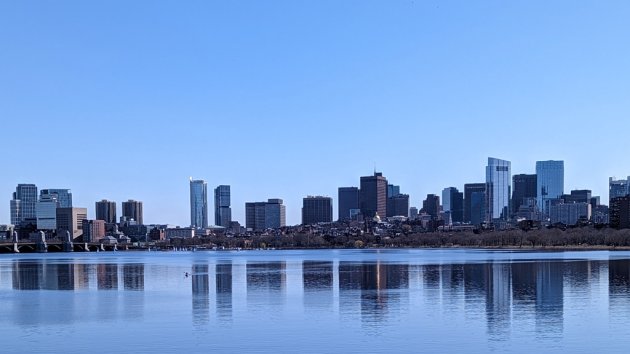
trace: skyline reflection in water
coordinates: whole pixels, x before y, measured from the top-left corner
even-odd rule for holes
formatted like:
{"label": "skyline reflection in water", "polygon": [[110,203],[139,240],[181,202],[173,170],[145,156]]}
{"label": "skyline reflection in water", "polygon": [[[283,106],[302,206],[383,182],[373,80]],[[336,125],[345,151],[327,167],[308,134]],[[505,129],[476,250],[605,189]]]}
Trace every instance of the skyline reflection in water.
{"label": "skyline reflection in water", "polygon": [[[544,256],[539,259],[528,254],[522,259],[468,259],[454,257],[453,262],[441,258],[438,262],[428,262],[420,257],[393,258],[370,255],[366,257],[322,257],[326,252],[307,253],[298,256],[260,257],[201,257],[197,255],[175,259],[137,255],[129,262],[126,257],[91,258],[17,257],[0,259],[0,303],[4,315],[0,320],[0,329],[21,332],[20,328],[56,325],[98,327],[103,323],[133,325],[139,321],[149,324],[171,323],[179,328],[191,327],[198,334],[214,331],[225,331],[225,340],[236,340],[238,330],[247,331],[267,325],[292,333],[300,328],[326,324],[330,329],[321,334],[331,336],[349,331],[360,338],[376,338],[405,341],[414,338],[409,331],[420,330],[430,343],[436,342],[452,327],[466,331],[467,345],[497,350],[515,340],[529,338],[548,350],[567,348],[567,337],[574,338],[588,320],[625,325],[630,314],[630,257],[586,259]],[[261,340],[264,345],[277,345],[269,341],[269,334]]]}

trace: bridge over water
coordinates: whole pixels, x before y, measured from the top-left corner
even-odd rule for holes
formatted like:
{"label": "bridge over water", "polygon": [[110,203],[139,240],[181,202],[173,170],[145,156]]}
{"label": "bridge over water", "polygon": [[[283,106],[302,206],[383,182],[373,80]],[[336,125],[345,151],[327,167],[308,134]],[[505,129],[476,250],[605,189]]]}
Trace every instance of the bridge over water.
{"label": "bridge over water", "polygon": [[69,243],[55,240],[51,241],[47,241],[43,243],[25,240],[17,242],[9,241],[0,241],[0,253],[35,253],[58,252],[88,252],[111,251],[127,249],[128,245],[112,245],[95,242],[71,242]]}

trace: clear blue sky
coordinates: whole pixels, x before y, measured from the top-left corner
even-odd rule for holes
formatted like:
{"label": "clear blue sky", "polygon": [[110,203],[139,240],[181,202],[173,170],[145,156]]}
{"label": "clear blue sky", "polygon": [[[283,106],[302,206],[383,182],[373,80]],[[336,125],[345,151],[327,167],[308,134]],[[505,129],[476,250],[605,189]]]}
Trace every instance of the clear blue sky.
{"label": "clear blue sky", "polygon": [[35,183],[41,188],[72,188],[75,205],[88,207],[93,218],[94,201],[106,198],[119,202],[131,198],[145,201],[145,222],[189,225],[188,176],[206,180],[210,186],[231,184],[234,217],[244,223],[244,202],[284,198],[290,225],[300,221],[301,198],[309,193],[336,196],[338,186],[358,185],[360,176],[372,173],[374,166],[411,197],[411,204],[417,207],[428,193],[438,193],[445,187],[483,180],[487,156],[511,160],[513,173],[533,173],[536,160],[565,159],[565,189],[589,188],[607,200],[607,177],[630,175],[628,132],[630,128],[630,1],[236,1],[42,1],[8,0],[0,2],[0,131],[2,135],[2,172],[0,178],[0,224],[9,222],[9,200],[17,183]]}

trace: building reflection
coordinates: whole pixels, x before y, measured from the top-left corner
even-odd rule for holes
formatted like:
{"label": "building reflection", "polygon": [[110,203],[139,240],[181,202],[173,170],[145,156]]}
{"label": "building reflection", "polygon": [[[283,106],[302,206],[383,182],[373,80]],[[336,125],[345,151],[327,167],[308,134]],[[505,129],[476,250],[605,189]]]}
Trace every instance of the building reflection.
{"label": "building reflection", "polygon": [[265,292],[272,293],[280,293],[286,290],[286,262],[266,262],[264,263],[247,263],[246,268],[247,290],[248,294],[253,293]]}
{"label": "building reflection", "polygon": [[460,291],[463,287],[464,281],[464,266],[459,264],[449,264],[441,266],[441,282],[443,290],[447,290],[451,293],[456,293]]}
{"label": "building reflection", "polygon": [[560,335],[563,331],[563,299],[564,293],[563,262],[537,262],[537,285],[536,308],[536,319],[537,333],[543,336],[548,336],[556,334]]}
{"label": "building reflection", "polygon": [[484,272],[486,276],[486,312],[489,334],[493,340],[504,340],[508,336],[511,323],[511,269],[509,264],[503,263],[490,263],[484,265]]}
{"label": "building reflection", "polygon": [[210,285],[209,278],[209,266],[206,264],[194,264],[192,268],[192,303],[193,325],[198,326],[209,323],[209,290]]}
{"label": "building reflection", "polygon": [[356,301],[356,296],[360,298],[360,313],[362,322],[366,324],[378,323],[383,321],[390,307],[399,303],[401,293],[394,290],[401,289],[407,289],[409,285],[409,264],[389,264],[381,262],[364,262],[359,264],[350,262],[340,262],[339,267],[340,308],[342,312],[353,314]]}
{"label": "building reflection", "polygon": [[38,290],[42,288],[42,284],[44,281],[43,266],[41,262],[35,261],[13,261],[12,266],[12,281],[14,290]]}
{"label": "building reflection", "polygon": [[97,284],[98,290],[118,290],[118,264],[98,264],[96,267],[97,280]]}
{"label": "building reflection", "polygon": [[[75,264],[57,264],[58,260],[49,260],[17,260],[12,262],[12,289],[20,291],[33,291],[38,290],[61,291],[75,290]],[[76,319],[75,302],[71,295],[52,295],[46,296],[45,301],[33,301],[33,297],[21,296],[15,296],[10,316],[16,325],[64,324],[72,323]],[[55,309],[54,313],[49,312],[51,308]]]}
{"label": "building reflection", "polygon": [[74,264],[45,264],[45,270],[44,275],[46,280],[45,282],[46,286],[45,290],[74,290]]}
{"label": "building reflection", "polygon": [[82,264],[75,264],[74,267],[74,288],[77,290],[84,290],[89,289],[90,279],[89,281],[90,271],[90,265]]}
{"label": "building reflection", "polygon": [[[526,313],[533,309],[536,321],[536,332],[543,337],[559,335],[563,332],[564,276],[565,262],[549,261],[543,262],[517,263],[511,264],[513,284],[512,289],[512,296],[514,300],[514,306]],[[583,271],[587,274],[584,262],[578,262],[583,264],[573,269],[574,273]],[[576,276],[582,280],[583,275]]]}
{"label": "building reflection", "polygon": [[333,300],[333,262],[323,261],[302,261],[302,278],[304,294],[304,304],[307,309],[313,308],[318,309],[325,307],[331,307]]}
{"label": "building reflection", "polygon": [[463,277],[464,295],[465,301],[464,305],[467,312],[473,312],[477,309],[482,307],[485,303],[486,297],[487,282],[484,264],[463,264]]}
{"label": "building reflection", "polygon": [[122,266],[123,286],[125,291],[144,291],[144,276],[145,271],[144,268],[144,264],[125,264]]}
{"label": "building reflection", "polygon": [[592,262],[588,261],[576,261],[572,262],[566,262],[564,265],[565,280],[566,280],[569,287],[587,289],[589,283],[591,275],[591,270]]}
{"label": "building reflection", "polygon": [[537,279],[537,264],[532,262],[526,263],[511,263],[512,273],[512,296],[515,303],[515,306],[521,302],[525,305],[529,304],[532,305],[536,303]]}
{"label": "building reflection", "polygon": [[131,263],[129,264],[123,264],[121,268],[123,283],[123,290],[130,293],[125,294],[125,300],[122,304],[122,314],[125,319],[134,320],[144,317],[144,294],[145,272],[145,268],[144,264]]}
{"label": "building reflection", "polygon": [[435,290],[439,290],[440,286],[440,265],[425,265],[422,272],[423,282],[425,289]]}
{"label": "building reflection", "polygon": [[495,340],[500,340],[508,335],[511,319],[511,270],[509,264],[499,263],[484,263],[482,264],[467,264],[463,266],[463,275],[464,291],[466,302],[466,306],[477,306],[485,303],[485,309],[487,328],[490,339]]}
{"label": "building reflection", "polygon": [[610,260],[608,263],[609,291],[609,296],[614,297],[617,295],[627,295],[630,291],[630,260]]}
{"label": "building reflection", "polygon": [[624,318],[628,308],[630,308],[630,260],[610,260],[608,263],[608,283],[609,313],[616,318]]}
{"label": "building reflection", "polygon": [[57,264],[55,260],[47,261],[13,261],[12,272],[12,286],[14,290],[75,290],[75,279],[76,265],[72,264]]}
{"label": "building reflection", "polygon": [[231,318],[232,314],[232,298],[233,288],[232,284],[233,278],[233,267],[231,261],[224,261],[215,265],[216,283],[216,306],[217,316],[220,318]]}

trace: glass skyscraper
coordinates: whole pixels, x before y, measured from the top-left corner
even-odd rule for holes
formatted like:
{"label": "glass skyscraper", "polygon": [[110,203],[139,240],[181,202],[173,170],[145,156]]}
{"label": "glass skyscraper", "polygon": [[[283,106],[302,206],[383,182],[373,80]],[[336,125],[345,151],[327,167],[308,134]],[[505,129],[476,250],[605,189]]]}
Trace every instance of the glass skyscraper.
{"label": "glass skyscraper", "polygon": [[56,198],[60,208],[69,208],[73,207],[72,194],[69,189],[42,189],[40,192],[40,197],[46,199],[51,197],[48,196],[52,196]]}
{"label": "glass skyscraper", "polygon": [[231,215],[231,194],[229,185],[221,185],[214,189],[215,211],[215,224],[226,228],[230,227],[230,224],[232,220]]}
{"label": "glass skyscraper", "polygon": [[537,186],[537,205],[544,219],[548,217],[548,201],[551,200],[560,198],[564,193],[564,161],[537,161],[536,164]]}
{"label": "glass skyscraper", "polygon": [[191,223],[191,227],[196,228],[208,228],[207,184],[204,180],[194,180],[190,177],[190,203]]}
{"label": "glass skyscraper", "polygon": [[13,193],[13,198],[10,202],[10,215],[11,224],[17,225],[26,219],[36,219],[36,204],[38,199],[37,190],[37,186],[33,184],[18,184],[16,188],[16,192]]}
{"label": "glass skyscraper", "polygon": [[486,206],[487,218],[487,222],[498,219],[507,220],[509,217],[509,211],[511,191],[511,162],[495,158],[488,158],[488,164],[486,167],[486,176],[487,190],[486,197],[488,201]]}
{"label": "glass skyscraper", "polygon": [[609,201],[615,198],[620,197],[624,197],[630,194],[630,177],[624,180],[616,180],[610,176],[609,181]]}

